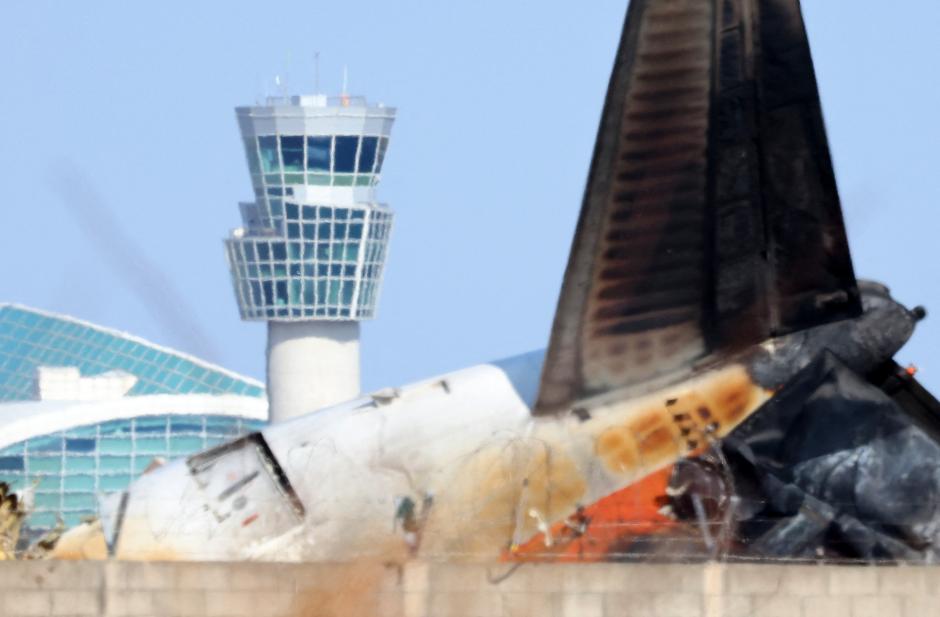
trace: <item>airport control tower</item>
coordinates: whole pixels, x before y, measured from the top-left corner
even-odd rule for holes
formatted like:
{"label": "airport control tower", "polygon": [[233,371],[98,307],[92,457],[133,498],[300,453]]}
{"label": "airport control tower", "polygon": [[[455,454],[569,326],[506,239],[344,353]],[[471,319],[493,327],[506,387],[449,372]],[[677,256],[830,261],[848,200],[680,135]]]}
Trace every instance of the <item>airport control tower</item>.
{"label": "airport control tower", "polygon": [[253,202],[239,204],[244,226],[234,230],[225,244],[241,318],[268,321],[267,383],[272,422],[309,412],[359,395],[359,321],[374,317],[393,214],[387,206],[376,201],[375,194],[396,109],[368,103],[362,97],[316,95],[268,98],[264,106],[238,107],[237,116],[244,144],[255,197]]}

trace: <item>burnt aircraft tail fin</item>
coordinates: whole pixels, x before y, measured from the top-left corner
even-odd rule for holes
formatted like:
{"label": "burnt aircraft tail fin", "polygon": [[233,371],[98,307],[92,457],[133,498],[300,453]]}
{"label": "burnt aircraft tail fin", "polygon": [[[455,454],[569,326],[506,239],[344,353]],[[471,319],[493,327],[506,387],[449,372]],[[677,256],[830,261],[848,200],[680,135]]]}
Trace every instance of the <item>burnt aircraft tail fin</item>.
{"label": "burnt aircraft tail fin", "polygon": [[704,358],[734,351],[771,337],[860,314],[861,308],[830,159],[811,56],[798,0],[631,0],[604,106],[582,207],[557,310],[535,413],[546,414],[566,409],[579,400],[683,375]]}

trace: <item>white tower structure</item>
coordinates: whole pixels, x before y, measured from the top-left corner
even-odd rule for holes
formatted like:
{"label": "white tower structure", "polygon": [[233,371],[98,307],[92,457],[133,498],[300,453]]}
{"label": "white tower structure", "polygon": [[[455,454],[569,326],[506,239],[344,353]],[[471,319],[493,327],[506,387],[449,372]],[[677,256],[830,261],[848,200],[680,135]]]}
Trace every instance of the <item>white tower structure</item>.
{"label": "white tower structure", "polygon": [[242,319],[268,321],[267,384],[271,421],[276,421],[312,411],[359,395],[359,320],[374,318],[393,213],[387,206],[376,201],[375,194],[395,114],[394,108],[368,104],[363,97],[317,95],[268,98],[263,106],[240,107],[236,110],[256,200],[239,204],[244,226],[234,230],[226,242],[227,256]]}

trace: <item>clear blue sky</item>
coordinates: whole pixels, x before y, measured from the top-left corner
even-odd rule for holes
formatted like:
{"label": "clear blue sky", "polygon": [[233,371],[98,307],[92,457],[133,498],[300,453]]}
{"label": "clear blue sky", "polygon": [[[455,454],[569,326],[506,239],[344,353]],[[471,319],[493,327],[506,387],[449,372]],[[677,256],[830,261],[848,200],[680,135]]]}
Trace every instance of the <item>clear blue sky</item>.
{"label": "clear blue sky", "polygon": [[[230,2],[52,2],[34,0],[6,2],[0,12],[0,175],[3,184],[0,298],[74,315],[202,355],[193,338],[153,317],[154,298],[188,314],[209,342],[208,359],[259,378],[264,376],[264,325],[239,321],[220,241],[239,222],[237,202],[252,197],[232,107],[253,102],[283,74],[292,91],[313,91],[313,52],[321,52],[322,90],[339,90],[343,65],[349,65],[350,91],[400,108],[378,195],[398,212],[378,318],[363,328],[363,385],[367,390],[545,346],[580,199],[606,84],[626,4],[625,0],[558,1]],[[902,301],[935,309],[899,359],[917,362],[927,383],[940,390],[940,260],[936,256],[940,200],[940,69],[940,1],[904,0],[902,10],[881,0],[803,0],[857,273],[887,282]],[[78,178],[101,197],[91,211],[63,198],[61,186]],[[87,230],[110,224],[125,240],[106,245]],[[170,281],[184,301],[178,303],[160,279]],[[114,216],[107,221],[93,210],[107,207]]]}

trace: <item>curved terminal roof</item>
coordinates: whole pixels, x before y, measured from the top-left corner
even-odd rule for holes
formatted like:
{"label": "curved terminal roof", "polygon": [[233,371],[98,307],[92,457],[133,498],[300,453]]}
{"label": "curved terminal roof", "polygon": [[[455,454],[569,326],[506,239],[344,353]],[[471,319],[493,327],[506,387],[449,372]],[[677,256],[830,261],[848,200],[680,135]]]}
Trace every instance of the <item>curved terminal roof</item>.
{"label": "curved terminal roof", "polygon": [[36,396],[36,380],[38,367],[77,367],[85,377],[113,371],[122,371],[133,375],[138,379],[127,395],[176,394],[229,394],[263,398],[264,388],[262,383],[193,357],[125,333],[66,316],[14,304],[0,304],[0,402],[34,400]]}
{"label": "curved terminal roof", "polygon": [[153,416],[222,416],[254,421],[262,423],[267,421],[267,401],[263,398],[248,396],[192,394],[188,395],[163,395],[141,396],[102,401],[34,401],[10,403],[3,405],[0,415],[0,450],[16,443],[39,436],[110,421],[125,420]]}

